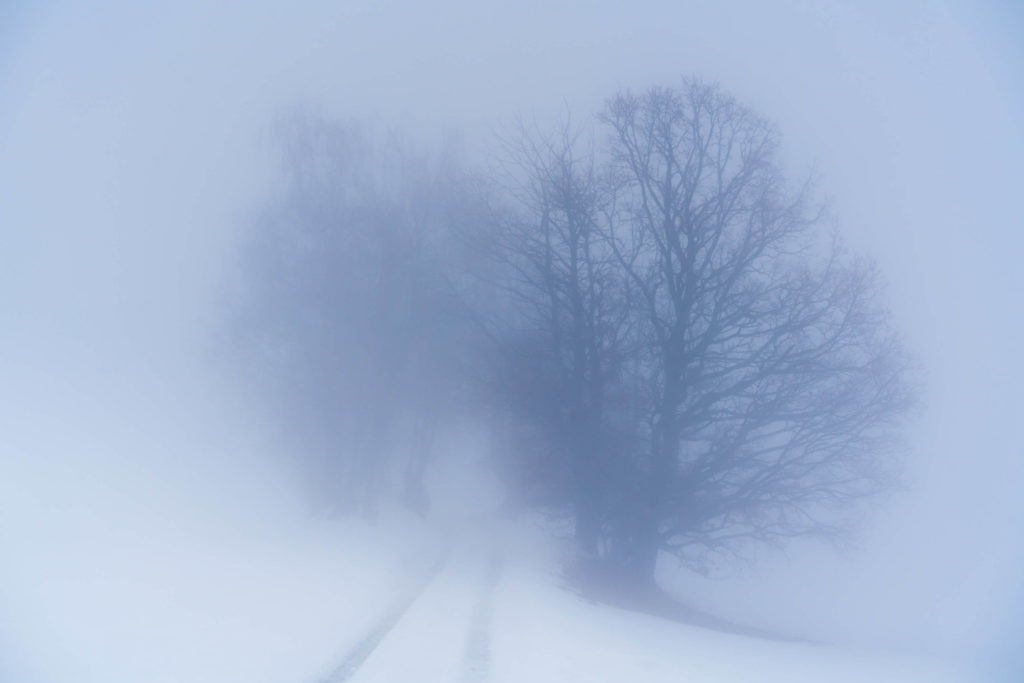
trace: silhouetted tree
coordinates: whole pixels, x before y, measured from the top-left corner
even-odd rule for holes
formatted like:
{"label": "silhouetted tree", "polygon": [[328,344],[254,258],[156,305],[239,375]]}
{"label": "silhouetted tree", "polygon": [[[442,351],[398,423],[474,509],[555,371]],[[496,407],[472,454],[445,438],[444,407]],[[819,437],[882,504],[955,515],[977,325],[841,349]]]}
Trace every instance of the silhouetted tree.
{"label": "silhouetted tree", "polygon": [[608,133],[608,145],[580,158],[572,136],[525,136],[512,150],[525,179],[518,191],[521,218],[507,234],[512,276],[507,284],[524,304],[520,311],[530,333],[512,325],[509,338],[522,344],[519,373],[538,399],[531,406],[549,419],[567,469],[578,537],[586,549],[598,545],[605,569],[634,584],[651,583],[659,552],[670,551],[699,569],[719,555],[799,535],[834,535],[844,531],[844,507],[882,491],[894,481],[899,425],[910,404],[906,357],[882,307],[872,263],[844,252],[810,202],[808,186],[790,190],[780,169],[776,128],[718,88],[691,79],[678,88],[653,88],[639,95],[627,92],[610,99],[599,119]]}
{"label": "silhouetted tree", "polygon": [[618,267],[598,227],[605,193],[596,174],[593,158],[569,123],[554,136],[522,123],[505,141],[506,160],[502,186],[508,206],[493,219],[498,223],[497,249],[502,289],[510,294],[505,327],[498,336],[503,349],[499,391],[508,398],[515,413],[539,431],[540,438],[520,455],[533,479],[571,509],[575,522],[575,539],[585,555],[597,555],[605,506],[607,447],[612,437],[610,415],[623,354],[621,332],[627,316]]}
{"label": "silhouetted tree", "polygon": [[824,230],[820,214],[809,207],[807,187],[791,193],[779,168],[777,130],[763,119],[714,86],[691,80],[678,89],[654,88],[641,95],[621,94],[609,101],[600,119],[611,129],[610,166],[615,182],[616,213],[606,237],[620,267],[633,284],[633,305],[644,350],[639,368],[650,413],[643,436],[648,448],[634,460],[635,487],[624,499],[613,541],[614,560],[622,570],[639,579],[652,578],[658,550],[670,550],[693,562],[706,561],[708,551],[728,550],[747,540],[770,541],[788,536],[839,532],[835,508],[878,492],[893,482],[896,428],[909,405],[905,356],[880,303],[873,265],[844,252]]}

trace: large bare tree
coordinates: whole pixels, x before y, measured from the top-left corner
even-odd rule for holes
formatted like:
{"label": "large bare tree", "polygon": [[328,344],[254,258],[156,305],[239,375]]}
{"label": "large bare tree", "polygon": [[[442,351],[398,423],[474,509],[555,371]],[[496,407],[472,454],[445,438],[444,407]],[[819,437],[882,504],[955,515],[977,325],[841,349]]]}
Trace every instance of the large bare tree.
{"label": "large bare tree", "polygon": [[557,422],[572,493],[568,495],[582,546],[600,551],[603,568],[634,584],[650,584],[659,553],[668,550],[699,569],[719,556],[798,535],[836,535],[845,531],[845,508],[893,484],[900,422],[909,406],[907,359],[885,313],[872,263],[845,252],[811,199],[808,183],[791,189],[779,167],[779,135],[773,126],[715,86],[690,79],[677,88],[653,88],[641,94],[623,93],[609,100],[599,118],[608,143],[581,156],[579,141],[569,134],[519,136],[511,154],[524,181],[517,188],[521,213],[508,242],[512,275],[506,284],[523,301],[532,345],[518,376],[535,378],[526,387],[544,398],[532,406]]}
{"label": "large bare tree", "polygon": [[610,130],[610,168],[616,183],[614,213],[606,235],[619,264],[633,286],[633,305],[645,350],[639,367],[649,409],[644,452],[636,455],[636,485],[625,499],[612,541],[618,567],[639,580],[652,578],[658,550],[670,550],[697,564],[708,559],[708,551],[734,550],[750,540],[771,541],[794,535],[840,532],[839,509],[892,484],[899,422],[908,408],[907,360],[880,301],[876,274],[870,262],[845,253],[809,202],[807,184],[792,192],[783,177],[778,157],[779,135],[773,126],[715,86],[688,79],[680,88],[654,88],[640,95],[623,93],[610,100],[600,118]]}

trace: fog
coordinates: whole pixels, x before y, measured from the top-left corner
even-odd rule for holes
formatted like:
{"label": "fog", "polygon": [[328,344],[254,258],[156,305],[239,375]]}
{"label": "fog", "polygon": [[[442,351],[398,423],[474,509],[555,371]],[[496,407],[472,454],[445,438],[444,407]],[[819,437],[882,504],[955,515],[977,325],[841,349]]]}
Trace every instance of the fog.
{"label": "fog", "polygon": [[[1024,450],[1020,442],[1024,275],[1016,263],[1024,245],[1024,88],[1024,8],[1012,2],[638,2],[413,3],[360,1],[344,3],[9,3],[0,8],[0,657],[0,679],[13,681],[116,680],[320,680],[450,538],[485,538],[512,562],[507,596],[527,595],[529,560],[546,567],[554,550],[530,513],[506,515],[510,484],[486,460],[507,446],[470,410],[444,422],[426,478],[434,505],[427,520],[384,503],[376,517],[325,513],[310,494],[309,471],[275,419],[272,385],[240,381],[232,318],[246,285],[245,249],[254,227],[290,200],[282,161],[281,122],[299,115],[394,135],[424,150],[448,150],[468,168],[488,167],[518,117],[554,125],[567,112],[586,125],[614,93],[698,77],[716,83],[779,127],[784,173],[796,181],[812,170],[833,224],[851,248],[876,260],[893,326],[920,368],[918,402],[902,434],[902,484],[861,508],[855,541],[842,549],[800,539],[705,579],[670,559],[658,562],[658,583],[689,605],[736,622],[876,656],[903,658],[980,680],[1018,680],[1024,661],[1016,649],[1024,623]],[[424,600],[469,607],[479,572],[455,549],[452,570]],[[631,624],[602,616],[581,628],[574,663],[630,632]],[[550,600],[528,596],[552,624],[563,617],[556,579],[542,572]],[[365,679],[400,680],[408,674],[369,659]],[[570,680],[570,665],[551,654],[550,680]],[[460,628],[409,612],[442,634]],[[730,646],[709,640],[701,647],[731,659]],[[694,680],[733,680],[697,667]],[[496,637],[495,662],[513,647]],[[622,678],[645,680],[620,661]],[[795,658],[794,672],[818,671]],[[428,376],[428,395],[442,393]]]}

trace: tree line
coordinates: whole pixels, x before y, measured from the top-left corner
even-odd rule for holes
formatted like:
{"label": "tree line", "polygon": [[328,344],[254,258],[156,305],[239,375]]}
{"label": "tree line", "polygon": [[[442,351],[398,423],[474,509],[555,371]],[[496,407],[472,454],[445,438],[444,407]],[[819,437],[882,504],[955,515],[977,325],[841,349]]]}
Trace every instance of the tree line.
{"label": "tree line", "polygon": [[638,585],[651,584],[659,555],[670,552],[695,569],[797,536],[836,536],[846,533],[855,505],[891,487],[899,473],[899,433],[913,398],[911,363],[890,323],[873,262],[844,248],[808,182],[793,184],[783,174],[778,129],[716,85],[686,78],[678,86],[616,93],[593,119],[549,128],[521,121],[501,139],[500,152],[478,169],[468,169],[453,152],[423,152],[403,139],[369,135],[357,126],[301,116],[288,119],[281,136],[285,172],[278,197],[270,201],[248,236],[236,323],[242,364],[300,454],[318,501],[371,512],[380,494],[397,487],[408,505],[424,513],[429,502],[422,484],[437,431],[467,415],[489,426],[499,444],[495,463],[523,502],[572,519],[579,570]]}

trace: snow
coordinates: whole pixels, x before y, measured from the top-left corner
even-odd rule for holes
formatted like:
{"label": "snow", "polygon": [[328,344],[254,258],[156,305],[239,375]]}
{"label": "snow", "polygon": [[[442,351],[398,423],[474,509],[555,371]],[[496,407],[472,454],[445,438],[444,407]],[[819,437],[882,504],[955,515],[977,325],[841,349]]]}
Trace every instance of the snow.
{"label": "snow", "polygon": [[546,681],[583,682],[642,680],[649,683],[686,681],[716,683],[759,681],[852,683],[856,682],[931,683],[962,680],[925,663],[861,653],[846,652],[838,648],[802,643],[772,641],[728,634],[679,624],[658,618],[590,603],[562,589],[535,567],[520,566],[507,571],[496,612],[494,682]]}
{"label": "snow", "polygon": [[370,627],[398,587],[409,581],[423,544],[391,532],[378,537],[354,525],[321,523],[312,530],[233,540],[197,536],[189,540],[144,532],[131,540],[106,538],[85,529],[74,542],[62,541],[59,550],[7,547],[8,564],[3,573],[3,614],[18,621],[7,627],[0,653],[6,662],[10,653],[17,653],[21,670],[1,671],[0,680],[35,681],[146,681],[176,683],[191,681],[309,681],[334,665],[344,646]]}
{"label": "snow", "polygon": [[[959,680],[927,663],[828,646],[769,641],[715,632],[592,603],[561,586],[558,547],[535,520],[501,518],[501,498],[493,484],[449,481],[435,512],[445,523],[429,525],[411,516],[387,510],[374,522],[323,519],[282,496],[282,473],[248,454],[226,464],[204,452],[189,454],[125,434],[107,443],[105,454],[71,455],[64,440],[80,431],[66,427],[48,436],[39,430],[30,441],[9,441],[22,457],[0,459],[0,541],[4,555],[0,571],[0,680],[24,683],[323,682],[394,606],[423,585],[424,574],[446,546],[451,549],[443,566],[349,680],[359,683],[398,681],[486,681],[516,683],[625,681],[729,683],[735,681],[938,682]],[[472,496],[458,490],[483,490],[489,506],[474,511]],[[466,472],[465,461],[456,463],[451,471]],[[149,447],[145,461],[131,456]],[[180,434],[183,444],[197,435]]]}
{"label": "snow", "polygon": [[[111,411],[69,391],[51,393],[49,415],[32,409],[40,402],[10,403],[0,416],[0,545],[0,681],[24,683],[251,682],[311,681],[335,665],[347,646],[371,626],[401,588],[416,577],[423,557],[439,545],[438,536],[405,516],[384,516],[374,527],[357,520],[332,520],[312,515],[284,470],[240,436],[223,437],[224,426],[147,416],[148,411]],[[210,408],[211,423],[224,423],[225,411]]]}

